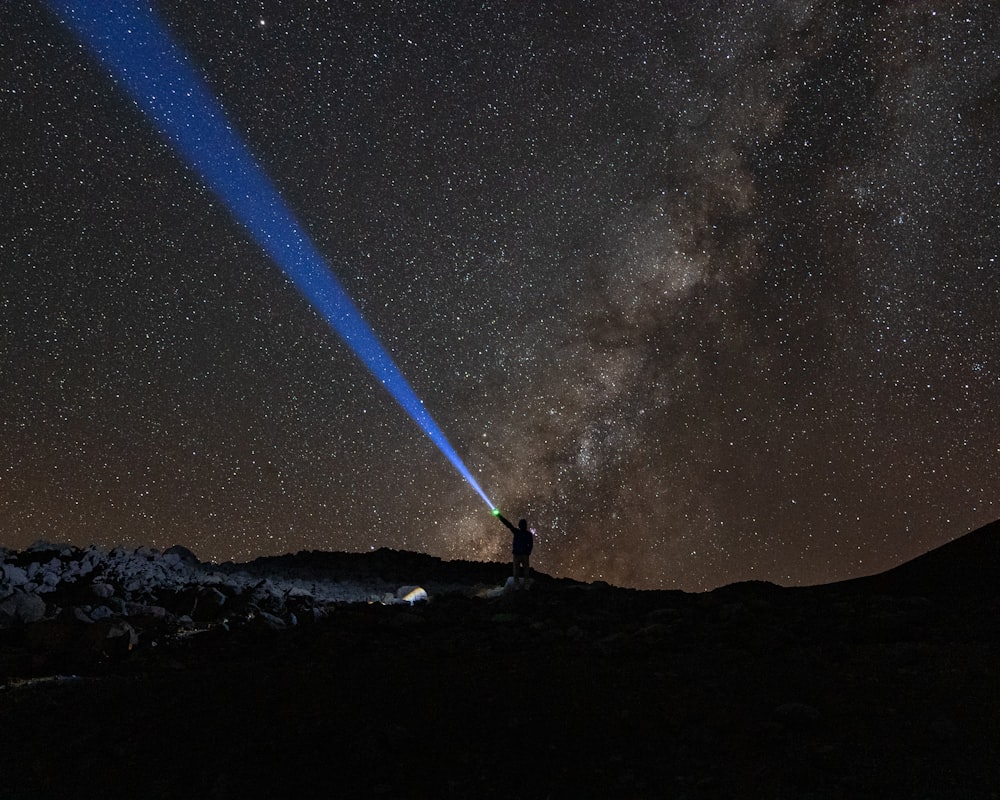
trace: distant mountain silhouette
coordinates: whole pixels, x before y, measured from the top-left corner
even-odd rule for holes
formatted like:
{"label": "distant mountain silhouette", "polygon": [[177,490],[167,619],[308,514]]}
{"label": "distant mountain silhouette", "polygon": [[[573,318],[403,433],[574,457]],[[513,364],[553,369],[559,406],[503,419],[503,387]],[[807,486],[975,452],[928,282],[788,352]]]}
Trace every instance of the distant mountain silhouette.
{"label": "distant mountain silhouette", "polygon": [[971,594],[994,591],[1000,586],[1000,519],[954,540],[885,572],[834,584],[838,588],[893,595],[906,594],[916,595]]}

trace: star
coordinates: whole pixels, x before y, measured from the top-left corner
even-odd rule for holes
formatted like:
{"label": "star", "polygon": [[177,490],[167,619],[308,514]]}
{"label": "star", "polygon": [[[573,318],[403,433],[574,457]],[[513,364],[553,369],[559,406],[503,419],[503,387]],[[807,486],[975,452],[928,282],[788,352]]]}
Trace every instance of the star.
{"label": "star", "polygon": [[[884,569],[996,519],[998,344],[1000,225],[997,86],[1000,18],[984,3],[843,6],[768,2],[566,7],[408,3],[396,9],[304,2],[291,25],[255,8],[250,17],[187,0],[167,0],[156,9],[259,163],[472,475],[507,517],[526,517],[539,534],[532,565],[550,573],[633,586],[702,589],[749,578],[794,585],[835,580]],[[227,560],[305,549],[407,548],[450,558],[507,559],[508,537],[470,487],[233,216],[54,14],[41,4],[24,13],[0,6],[8,129],[0,150],[8,212],[1,230],[0,544],[20,548],[39,538],[125,546],[184,544],[204,558]]]}

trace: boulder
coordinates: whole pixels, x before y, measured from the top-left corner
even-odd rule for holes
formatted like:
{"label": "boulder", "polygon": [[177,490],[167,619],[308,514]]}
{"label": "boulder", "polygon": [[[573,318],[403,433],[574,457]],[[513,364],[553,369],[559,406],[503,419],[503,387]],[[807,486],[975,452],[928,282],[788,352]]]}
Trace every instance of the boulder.
{"label": "boulder", "polygon": [[157,605],[151,605],[135,602],[130,602],[125,604],[125,611],[128,616],[135,617],[143,617],[162,620],[167,618],[169,612],[164,607]]}
{"label": "boulder", "polygon": [[13,564],[4,563],[0,569],[0,583],[6,583],[15,586],[22,586],[28,582],[29,578],[28,574],[26,570]]}
{"label": "boulder", "polygon": [[261,625],[272,630],[283,630],[287,628],[287,623],[279,617],[265,611],[257,611],[255,618]]}
{"label": "boulder", "polygon": [[227,595],[215,587],[199,587],[197,595],[197,601],[191,614],[193,620],[200,622],[209,622],[217,620],[222,614],[227,601]]}
{"label": "boulder", "polygon": [[42,576],[42,580],[38,587],[38,591],[45,592],[49,592],[54,591],[59,584],[60,580],[60,575],[52,571],[45,571]]}
{"label": "boulder", "polygon": [[161,589],[155,593],[159,604],[164,607],[167,611],[175,616],[192,616],[200,600],[198,586],[189,586],[182,589]]}
{"label": "boulder", "polygon": [[16,589],[13,594],[0,602],[0,627],[7,627],[18,624],[29,624],[44,619],[46,612],[46,605],[44,600],[36,594],[27,593]]}
{"label": "boulder", "polygon": [[113,596],[115,592],[114,586],[110,584],[101,582],[96,582],[91,585],[91,592],[97,597],[101,599],[107,599]]}
{"label": "boulder", "polygon": [[[196,555],[189,549],[181,545],[174,545],[165,550],[163,554],[166,557],[176,557],[180,562],[190,566],[198,565],[200,562]],[[167,560],[173,561],[173,558]]]}

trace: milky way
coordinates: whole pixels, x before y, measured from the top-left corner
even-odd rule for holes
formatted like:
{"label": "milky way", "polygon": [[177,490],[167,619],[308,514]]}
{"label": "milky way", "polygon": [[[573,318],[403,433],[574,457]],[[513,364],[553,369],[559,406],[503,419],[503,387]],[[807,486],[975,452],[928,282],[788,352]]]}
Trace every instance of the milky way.
{"label": "milky way", "polygon": [[[701,589],[746,578],[809,584],[881,570],[1000,516],[997,421],[1000,278],[1000,12],[988,2],[811,3],[775,0],[740,3],[269,3],[155,4],[483,487],[510,517],[526,516],[539,533],[534,563],[547,572],[637,586]],[[510,536],[166,145],[43,5],[1,6],[4,131],[0,159],[6,201],[0,239],[0,543],[18,548],[40,538],[107,544],[188,545],[204,558],[237,559],[304,549],[408,548],[451,558],[504,558]]]}

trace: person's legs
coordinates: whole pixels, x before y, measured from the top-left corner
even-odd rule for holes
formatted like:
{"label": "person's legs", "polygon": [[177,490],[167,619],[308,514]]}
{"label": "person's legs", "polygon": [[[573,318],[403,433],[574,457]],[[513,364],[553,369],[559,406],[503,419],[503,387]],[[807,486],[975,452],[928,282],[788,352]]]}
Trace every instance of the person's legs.
{"label": "person's legs", "polygon": [[515,555],[513,558],[513,572],[515,585],[520,584],[526,584],[529,572],[528,561],[528,556],[524,555]]}

